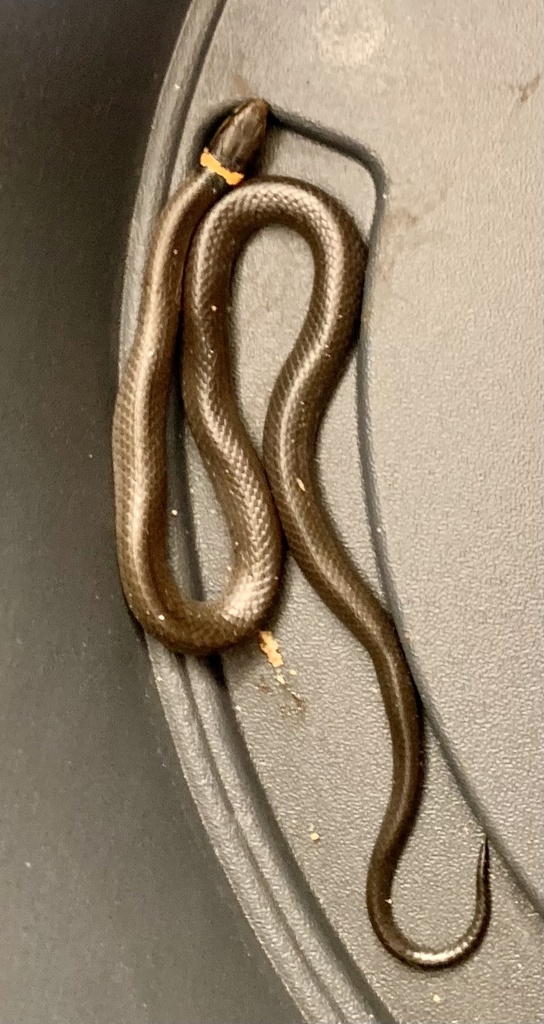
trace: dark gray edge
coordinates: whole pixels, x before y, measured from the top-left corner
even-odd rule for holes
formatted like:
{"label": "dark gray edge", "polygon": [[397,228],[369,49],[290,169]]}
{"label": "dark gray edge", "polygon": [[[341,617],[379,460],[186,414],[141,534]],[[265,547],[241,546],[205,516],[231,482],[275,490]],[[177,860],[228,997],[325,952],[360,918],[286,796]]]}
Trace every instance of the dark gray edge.
{"label": "dark gray edge", "polygon": [[[147,642],[156,684],[181,768],[210,841],[248,920],[270,960],[304,1017],[315,1024],[344,1021],[348,1024],[395,1024],[392,1016],[350,956],[313,895],[276,822],[228,703],[205,664],[177,657],[148,636]],[[125,273],[120,326],[120,362],[126,357],[134,335],[141,281],[149,232],[170,190],[172,173],[190,103],[211,40],[227,0],[199,0],[191,6],[180,33],[156,109],[131,226]],[[334,142],[341,151],[349,151],[348,141],[337,137]],[[173,556],[187,566],[187,552],[180,549]],[[309,125],[307,134],[318,137],[319,129]]]}

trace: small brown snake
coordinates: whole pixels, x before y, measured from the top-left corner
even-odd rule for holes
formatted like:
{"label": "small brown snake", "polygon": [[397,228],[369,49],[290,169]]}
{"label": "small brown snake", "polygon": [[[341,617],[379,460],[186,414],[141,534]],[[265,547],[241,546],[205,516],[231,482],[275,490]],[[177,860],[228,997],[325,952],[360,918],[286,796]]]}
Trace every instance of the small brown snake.
{"label": "small brown snake", "polygon": [[[358,330],[367,250],[352,219],[337,201],[316,187],[293,179],[262,177],[244,180],[245,170],[264,140],[268,109],[263,100],[249,100],[226,119],[201,157],[201,165],[175,192],[160,217],[149,252],[136,337],[121,378],[115,412],[113,436],[117,547],[122,582],[130,608],[144,628],[172,650],[200,656],[223,649],[256,632],[276,599],[282,567],[282,531],[296,562],[322,599],[371,655],[388,718],[393,750],[393,778],[389,802],[371,858],[367,881],[367,905],[373,927],[382,944],[397,958],[414,967],[437,968],[455,964],[475,951],[486,931],[490,910],[487,842],[482,845],[477,866],[475,915],[465,934],[448,949],[434,950],[412,944],[395,922],[391,902],[392,879],[419,807],[422,779],[422,723],[410,672],[391,617],[357,572],[334,533],[322,503],[315,475],[315,448],[318,428]],[[264,470],[240,417],[231,381],[227,314],[233,266],[251,234],[275,222],[289,227],[306,239],[314,260],[314,282],[303,328],[278,377],[271,396],[264,431]],[[169,565],[166,532],[166,415],[181,306],[183,402],[188,422],[209,473],[228,524],[233,550],[233,570],[219,600],[197,601],[180,592]]]}

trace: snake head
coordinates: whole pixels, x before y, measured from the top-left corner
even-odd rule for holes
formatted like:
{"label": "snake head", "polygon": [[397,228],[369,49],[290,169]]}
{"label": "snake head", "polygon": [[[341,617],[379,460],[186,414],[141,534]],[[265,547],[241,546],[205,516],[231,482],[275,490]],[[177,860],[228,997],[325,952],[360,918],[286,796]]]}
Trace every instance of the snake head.
{"label": "snake head", "polygon": [[238,106],[222,123],[207,148],[220,164],[232,172],[243,173],[246,167],[261,148],[265,137],[269,107],[263,99],[250,99]]}

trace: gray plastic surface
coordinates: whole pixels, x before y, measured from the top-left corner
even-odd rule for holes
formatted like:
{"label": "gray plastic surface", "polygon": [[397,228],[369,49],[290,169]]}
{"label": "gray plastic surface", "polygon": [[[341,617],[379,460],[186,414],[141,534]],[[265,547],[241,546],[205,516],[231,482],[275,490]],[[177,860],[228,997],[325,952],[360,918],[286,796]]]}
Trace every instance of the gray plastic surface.
{"label": "gray plastic surface", "polygon": [[[245,94],[270,99],[278,117],[264,159],[264,168],[313,180],[341,197],[371,237],[371,261],[359,351],[332,402],[319,449],[322,484],[338,530],[364,574],[386,592],[440,742],[429,734],[429,772],[423,812],[400,868],[394,898],[400,922],[415,939],[440,945],[462,932],[472,912],[475,863],[482,822],[502,856],[492,854],[493,916],[488,937],[478,955],[459,968],[431,976],[406,970],[379,947],[366,917],[363,879],[389,790],[389,737],[377,686],[366,655],[318,601],[291,562],[274,628],[286,662],[279,678],[253,643],[223,658],[224,690],[208,666],[174,657],[149,641],[157,683],[183,769],[220,859],[266,951],[309,1021],[380,1020],[531,1024],[542,1019],[541,923],[537,913],[542,882],[540,587],[539,373],[541,250],[536,200],[542,180],[538,144],[541,52],[536,5],[480,7],[459,0],[452,6],[301,0],[264,5],[251,0],[200,1],[185,24],[157,111],[133,228],[125,288],[122,351],[131,343],[146,239],[161,203],[190,167],[208,121]],[[271,383],[297,332],[311,280],[311,265],[302,243],[277,228],[252,241],[242,261],[235,294],[232,331],[241,401],[250,431],[258,443]],[[172,545],[181,580],[196,582],[195,550],[208,594],[218,588],[229,551],[221,516],[190,438],[186,438],[187,470],[173,481],[171,501],[186,529],[172,531]]]}

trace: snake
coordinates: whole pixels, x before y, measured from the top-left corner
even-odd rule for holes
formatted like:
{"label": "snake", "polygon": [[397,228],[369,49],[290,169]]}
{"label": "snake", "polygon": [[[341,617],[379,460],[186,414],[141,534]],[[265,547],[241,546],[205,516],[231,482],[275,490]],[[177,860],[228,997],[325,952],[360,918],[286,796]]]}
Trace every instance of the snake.
{"label": "snake", "polygon": [[[230,112],[202,152],[197,166],[174,192],[159,217],[147,254],[139,311],[133,344],[120,376],[113,421],[113,456],[116,541],[121,582],[130,610],[146,632],[177,653],[201,657],[220,652],[257,633],[273,609],[280,588],[285,545],[320,598],[370,655],[386,712],[392,744],[392,780],[388,804],[370,858],[366,886],[367,911],[376,936],[389,953],[411,967],[426,969],[450,967],[472,954],[483,939],[490,917],[489,850],[485,839],[478,855],[474,915],[464,934],[447,949],[435,949],[410,942],[393,914],[391,893],[396,869],[415,821],[421,799],[424,773],[422,715],[410,670],[393,619],[355,567],[334,530],[322,498],[316,472],[316,447],[321,421],[358,334],[368,249],[350,213],[332,196],[312,184],[291,178],[252,173],[267,132],[269,106],[263,99],[249,99]],[[235,263],[254,232],[279,223],[303,237],[313,257],[314,279],[303,327],[273,386],[265,419],[262,462],[251,441],[238,408],[229,357],[229,303]],[[167,413],[176,357],[178,332],[181,336],[181,386],[184,412],[227,523],[232,549],[231,567],[220,595],[206,601],[182,592],[170,566],[167,532]]]}

